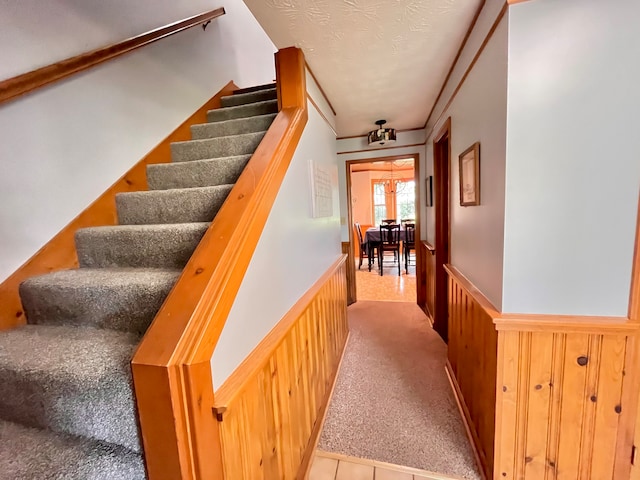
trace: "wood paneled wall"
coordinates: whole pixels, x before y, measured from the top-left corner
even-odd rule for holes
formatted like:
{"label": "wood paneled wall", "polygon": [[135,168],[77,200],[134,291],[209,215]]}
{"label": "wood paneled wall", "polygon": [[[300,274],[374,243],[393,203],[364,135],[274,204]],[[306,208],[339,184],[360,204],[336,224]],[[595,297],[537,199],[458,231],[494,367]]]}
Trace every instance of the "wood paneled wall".
{"label": "wood paneled wall", "polygon": [[637,366],[625,364],[632,338],[638,326],[624,318],[541,316],[517,316],[505,315],[495,321],[499,332],[496,420],[496,459],[495,478],[536,480],[541,479],[581,479],[616,480],[628,477],[632,447],[624,440],[625,410],[635,404],[628,391],[631,386],[625,380],[625,370],[634,370]]}
{"label": "wood paneled wall", "polygon": [[348,334],[346,310],[346,265],[344,256],[289,312],[215,394],[225,480],[247,479],[264,480],[303,478],[320,431],[320,425],[329,397]]}
{"label": "wood paneled wall", "polygon": [[466,424],[467,430],[474,447],[476,458],[487,478],[492,478],[494,453],[497,341],[497,334],[493,321],[498,312],[484,296],[454,267],[449,266],[445,268],[449,275],[449,293],[448,298],[449,320],[448,330],[449,334],[447,370]]}

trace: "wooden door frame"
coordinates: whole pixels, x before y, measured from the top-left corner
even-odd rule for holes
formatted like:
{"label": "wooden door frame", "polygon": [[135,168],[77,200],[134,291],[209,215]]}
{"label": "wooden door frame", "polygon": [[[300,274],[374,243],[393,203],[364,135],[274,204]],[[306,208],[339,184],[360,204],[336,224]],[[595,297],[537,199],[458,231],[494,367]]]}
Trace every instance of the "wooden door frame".
{"label": "wooden door frame", "polygon": [[[449,116],[434,138],[433,145],[435,228],[435,254],[436,258],[435,275],[435,303],[433,315],[434,328],[446,343],[448,339],[448,276],[443,266],[450,263],[450,247],[451,233],[450,224],[451,202],[451,118]],[[447,140],[447,150],[445,159],[441,152],[441,143]]]}
{"label": "wooden door frame", "polygon": [[[345,163],[347,198],[348,222],[349,242],[352,253],[354,252],[353,225],[352,200],[351,165],[365,163],[384,162],[388,162],[396,160],[413,158],[414,164],[415,200],[416,206],[415,210],[416,214],[416,235],[415,242],[416,248],[415,253],[416,257],[416,290],[420,284],[419,269],[417,266],[420,262],[419,254],[420,249],[416,247],[420,244],[420,200],[421,196],[420,181],[420,153],[412,153],[410,154],[352,160],[347,160]],[[356,292],[356,302],[357,300],[357,292],[354,285],[352,290]]]}

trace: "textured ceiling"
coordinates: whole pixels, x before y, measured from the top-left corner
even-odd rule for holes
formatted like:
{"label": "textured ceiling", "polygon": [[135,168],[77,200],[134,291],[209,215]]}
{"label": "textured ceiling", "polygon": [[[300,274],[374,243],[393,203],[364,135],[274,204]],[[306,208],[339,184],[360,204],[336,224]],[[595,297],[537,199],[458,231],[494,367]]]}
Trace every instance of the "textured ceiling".
{"label": "textured ceiling", "polygon": [[400,129],[423,127],[448,71],[481,0],[243,0],[278,48],[297,46],[303,49],[307,61],[336,111],[337,131],[339,136],[363,135],[374,128],[375,119],[386,119],[389,127]]}

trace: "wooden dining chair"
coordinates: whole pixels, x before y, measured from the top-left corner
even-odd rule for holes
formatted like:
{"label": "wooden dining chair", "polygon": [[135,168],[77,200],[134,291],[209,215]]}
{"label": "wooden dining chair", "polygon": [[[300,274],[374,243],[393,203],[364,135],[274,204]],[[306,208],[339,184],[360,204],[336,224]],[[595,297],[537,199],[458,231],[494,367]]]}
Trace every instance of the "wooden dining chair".
{"label": "wooden dining chair", "polygon": [[369,243],[365,241],[362,231],[361,226],[358,222],[355,222],[354,225],[359,244],[359,264],[358,268],[360,271],[365,255],[367,258],[370,272],[372,261],[375,257],[375,253],[377,249],[377,244],[373,244],[369,245]]}
{"label": "wooden dining chair", "polygon": [[379,226],[380,232],[380,243],[378,246],[378,256],[379,270],[381,277],[383,274],[383,265],[385,253],[389,252],[393,252],[394,256],[394,263],[397,263],[398,267],[398,275],[401,276],[400,263],[400,224],[382,224]]}
{"label": "wooden dining chair", "polygon": [[410,261],[410,254],[412,249],[414,252],[414,267],[415,265],[415,223],[405,223],[405,240],[403,244],[403,251],[405,263],[405,271],[408,275],[408,268]]}

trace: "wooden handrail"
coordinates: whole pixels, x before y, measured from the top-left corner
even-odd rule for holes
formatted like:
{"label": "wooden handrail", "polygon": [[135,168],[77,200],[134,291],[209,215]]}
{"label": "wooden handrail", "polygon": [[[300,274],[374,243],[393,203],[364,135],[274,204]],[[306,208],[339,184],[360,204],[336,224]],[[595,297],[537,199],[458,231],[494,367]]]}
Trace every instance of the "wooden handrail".
{"label": "wooden handrail", "polygon": [[50,84],[124,54],[197,25],[202,24],[225,14],[225,9],[221,7],[164,26],[114,44],[77,55],[47,66],[4,80],[0,82],[0,104],[9,101],[46,85]]}
{"label": "wooden handrail", "polygon": [[132,362],[133,374],[148,472],[150,480],[167,478],[184,480],[223,478],[218,424],[213,414],[214,398],[211,364],[212,355],[299,140],[307,120],[304,56],[298,48],[287,48],[276,53],[277,88],[280,111],[203,238],[145,336]]}

